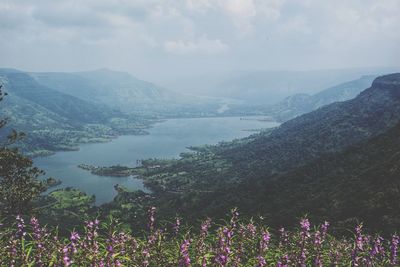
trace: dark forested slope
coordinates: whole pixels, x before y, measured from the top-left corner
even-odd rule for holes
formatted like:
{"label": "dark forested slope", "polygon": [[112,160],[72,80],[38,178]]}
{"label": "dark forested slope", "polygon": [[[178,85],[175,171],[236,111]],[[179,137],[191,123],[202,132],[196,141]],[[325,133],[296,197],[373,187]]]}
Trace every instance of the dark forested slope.
{"label": "dark forested slope", "polygon": [[399,208],[400,190],[400,73],[378,77],[370,88],[361,93],[356,99],[345,102],[333,104],[285,123],[275,130],[230,143],[196,149],[192,155],[184,155],[182,159],[164,164],[159,169],[148,172],[145,177],[151,187],[157,190],[156,204],[166,216],[176,212],[184,214],[189,218],[196,218],[207,215],[221,216],[233,206],[237,206],[247,215],[261,214],[273,225],[289,224],[296,221],[298,217],[308,213],[313,217],[320,219],[326,218],[342,226],[353,225],[355,220],[365,221],[370,228],[385,228],[390,232],[400,228]]}
{"label": "dark forested slope", "polygon": [[399,230],[400,224],[400,124],[397,124],[394,128],[365,142],[349,148],[342,152],[326,154],[315,161],[293,171],[280,175],[273,176],[268,179],[254,179],[246,180],[238,189],[236,193],[240,192],[237,204],[249,213],[256,212],[274,215],[270,219],[276,223],[293,222],[293,218],[309,213],[312,218],[327,219],[345,225],[354,224],[357,220],[366,222],[368,227],[378,229],[384,227],[387,232]]}
{"label": "dark forested slope", "polygon": [[400,74],[392,74],[376,78],[371,87],[364,91],[353,100],[332,104],[296,118],[283,124],[268,135],[261,136],[245,144],[223,151],[223,156],[231,161],[237,171],[243,176],[263,176],[286,171],[293,168],[302,166],[308,162],[316,159],[325,153],[338,152],[347,147],[366,140],[383,132],[396,125],[400,120]]}

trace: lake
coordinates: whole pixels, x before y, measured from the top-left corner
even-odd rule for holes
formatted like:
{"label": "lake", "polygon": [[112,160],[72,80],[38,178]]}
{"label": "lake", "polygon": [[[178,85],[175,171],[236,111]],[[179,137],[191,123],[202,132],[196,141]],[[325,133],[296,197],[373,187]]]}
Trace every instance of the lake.
{"label": "lake", "polygon": [[146,191],[141,180],[133,177],[106,177],[93,175],[89,172],[78,168],[80,163],[98,166],[108,166],[115,165],[136,166],[137,160],[151,158],[178,158],[180,153],[188,151],[186,147],[208,144],[215,144],[221,141],[227,141],[248,136],[254,132],[248,130],[274,127],[279,124],[274,122],[260,121],[263,117],[228,117],[220,117],[216,118],[205,118],[171,119],[158,123],[148,130],[150,135],[138,136],[121,136],[107,143],[85,144],[81,145],[79,151],[59,152],[51,156],[34,159],[35,165],[44,170],[46,175],[60,179],[63,183],[58,187],[65,187],[69,186],[77,188],[87,193],[96,195],[96,205],[111,201],[117,195],[113,185],[119,184],[130,189],[140,189]]}

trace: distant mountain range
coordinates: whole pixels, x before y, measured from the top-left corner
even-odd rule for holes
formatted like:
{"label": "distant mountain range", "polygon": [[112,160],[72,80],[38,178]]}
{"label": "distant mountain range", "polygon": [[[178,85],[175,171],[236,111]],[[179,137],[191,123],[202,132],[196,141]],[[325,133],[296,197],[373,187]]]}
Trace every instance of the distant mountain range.
{"label": "distant mountain range", "polygon": [[106,68],[94,71],[70,73],[29,73],[38,83],[54,89],[91,102],[103,104],[129,114],[142,114],[163,117],[193,116],[195,117],[216,114],[218,109],[221,104],[219,99],[214,98],[200,97],[180,94],[170,90],[161,87],[149,82],[138,79],[127,73],[108,70]]}
{"label": "distant mountain range", "polygon": [[9,94],[2,104],[0,115],[8,117],[10,122],[8,127],[27,133],[27,137],[18,145],[30,155],[45,155],[58,150],[65,150],[78,149],[78,143],[95,142],[102,142],[121,134],[146,134],[145,129],[156,120],[165,118],[217,116],[221,114],[230,115],[222,109],[227,104],[220,99],[215,98],[199,97],[179,94],[145,81],[140,80],[127,73],[113,71],[104,69],[94,71],[71,73],[31,73],[13,69],[0,69],[0,82]]}
{"label": "distant mountain range", "polygon": [[364,91],[355,98],[347,101],[334,103],[323,107],[317,110],[303,115],[284,123],[270,134],[261,136],[248,143],[225,152],[237,168],[244,174],[265,175],[285,171],[289,168],[297,167],[324,154],[340,151],[351,145],[361,142],[384,132],[398,123],[400,119],[400,99],[397,88],[386,84],[392,77],[399,77],[395,74],[380,77],[374,80],[371,87]]}
{"label": "distant mountain range", "polygon": [[349,81],[357,79],[364,75],[382,75],[390,73],[400,72],[400,66],[395,67],[381,67],[359,68],[298,71],[269,71],[265,70],[220,72],[208,73],[190,77],[180,77],[163,83],[169,88],[175,88],[183,92],[189,92],[196,95],[203,95],[230,98],[240,101],[244,104],[253,106],[258,105],[272,105],[277,103],[287,97],[301,93],[313,95],[322,90]]}
{"label": "distant mountain range", "polygon": [[21,146],[24,151],[37,155],[50,153],[51,151],[77,149],[78,143],[105,141],[120,134],[145,134],[145,128],[149,126],[154,119],[164,118],[217,116],[257,114],[266,114],[279,121],[284,121],[321,107],[332,102],[341,101],[355,97],[363,88],[369,86],[374,76],[368,76],[330,88],[313,95],[296,95],[286,99],[275,105],[260,109],[256,113],[252,107],[235,109],[230,106],[241,107],[237,103],[232,105],[229,101],[216,98],[200,97],[180,94],[145,81],[140,80],[127,73],[103,69],[94,71],[70,73],[30,73],[12,69],[0,69],[0,80],[10,95],[4,102],[1,114],[10,118],[10,126],[29,134]]}
{"label": "distant mountain range", "polygon": [[298,116],[312,111],[329,104],[336,102],[342,102],[351,99],[355,97],[366,88],[370,86],[372,82],[377,76],[375,75],[371,75],[367,76],[363,76],[359,79],[343,83],[329,88],[312,95],[306,94],[297,94],[286,98],[276,104],[267,107],[263,112],[264,112],[276,120],[282,122],[289,120]]}
{"label": "distant mountain range", "polygon": [[45,155],[54,151],[76,149],[79,143],[94,142],[102,142],[114,137],[119,134],[145,134],[144,130],[152,121],[143,117],[130,116],[117,109],[109,107],[104,104],[86,100],[50,88],[37,82],[29,73],[8,69],[0,69],[0,81],[8,95],[1,104],[0,115],[9,119],[8,128],[24,132],[28,135],[19,145],[24,151],[31,155]]}
{"label": "distant mountain range", "polygon": [[87,123],[101,123],[105,122],[111,118],[118,116],[123,117],[122,112],[109,108],[103,104],[101,105],[76,97],[65,92],[57,91],[45,85],[41,84],[31,77],[28,73],[18,72],[0,72],[3,78],[4,85],[11,96],[20,98],[27,100],[48,110],[58,115],[63,119],[72,124]]}

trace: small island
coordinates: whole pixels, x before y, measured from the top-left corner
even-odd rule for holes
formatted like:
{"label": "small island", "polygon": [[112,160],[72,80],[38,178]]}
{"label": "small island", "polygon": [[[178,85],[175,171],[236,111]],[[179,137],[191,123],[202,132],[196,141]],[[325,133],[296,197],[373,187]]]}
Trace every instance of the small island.
{"label": "small island", "polygon": [[77,166],[84,170],[90,171],[92,174],[100,176],[124,177],[126,177],[137,174],[134,168],[118,165],[106,167],[95,166],[86,164],[81,164]]}
{"label": "small island", "polygon": [[131,167],[119,165],[107,166],[108,167],[102,166],[97,166],[86,164],[79,164],[77,167],[84,170],[90,171],[93,175],[102,176],[120,177],[137,176],[143,176],[143,174],[147,174],[157,170],[163,166],[167,163],[169,163],[174,160],[163,160],[149,159],[147,160],[138,160],[137,163],[139,166],[135,167]]}
{"label": "small island", "polygon": [[58,179],[51,177],[47,178],[44,182],[44,183],[48,189],[49,188],[55,187],[63,183],[62,182],[62,181]]}

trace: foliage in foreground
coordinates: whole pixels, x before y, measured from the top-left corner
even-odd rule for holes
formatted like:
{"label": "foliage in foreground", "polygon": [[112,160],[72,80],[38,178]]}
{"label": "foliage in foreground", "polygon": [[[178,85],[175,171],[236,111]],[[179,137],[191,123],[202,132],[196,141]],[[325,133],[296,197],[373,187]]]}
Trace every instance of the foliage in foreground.
{"label": "foliage in foreground", "polygon": [[[32,208],[32,202],[40,196],[40,194],[46,190],[47,182],[51,182],[51,179],[46,181],[39,181],[38,177],[44,173],[33,165],[32,160],[21,154],[17,149],[12,147],[17,142],[21,140],[25,135],[12,129],[8,135],[5,131],[8,122],[8,118],[0,118],[0,146],[0,215],[4,216],[23,213],[30,212]],[[0,103],[7,94],[2,89],[2,85],[0,85]]]}
{"label": "foliage in foreground", "polygon": [[282,228],[278,232],[274,233],[264,226],[250,221],[245,223],[238,219],[239,213],[234,209],[230,221],[222,225],[214,225],[209,218],[203,222],[199,230],[181,227],[179,219],[167,227],[156,227],[154,216],[155,208],[149,208],[148,231],[136,236],[121,229],[118,224],[112,221],[101,223],[97,220],[87,222],[82,231],[72,231],[68,237],[59,236],[56,229],[51,230],[40,225],[38,220],[33,216],[27,224],[22,217],[18,215],[13,226],[2,226],[0,233],[0,252],[1,266],[167,266],[307,266],[398,266],[398,252],[399,236],[393,235],[387,239],[377,236],[371,236],[363,233],[361,224],[357,226],[353,238],[336,238],[328,233],[329,223],[325,222],[318,227],[311,227],[309,220],[305,218],[301,220],[299,230],[289,232]]}

